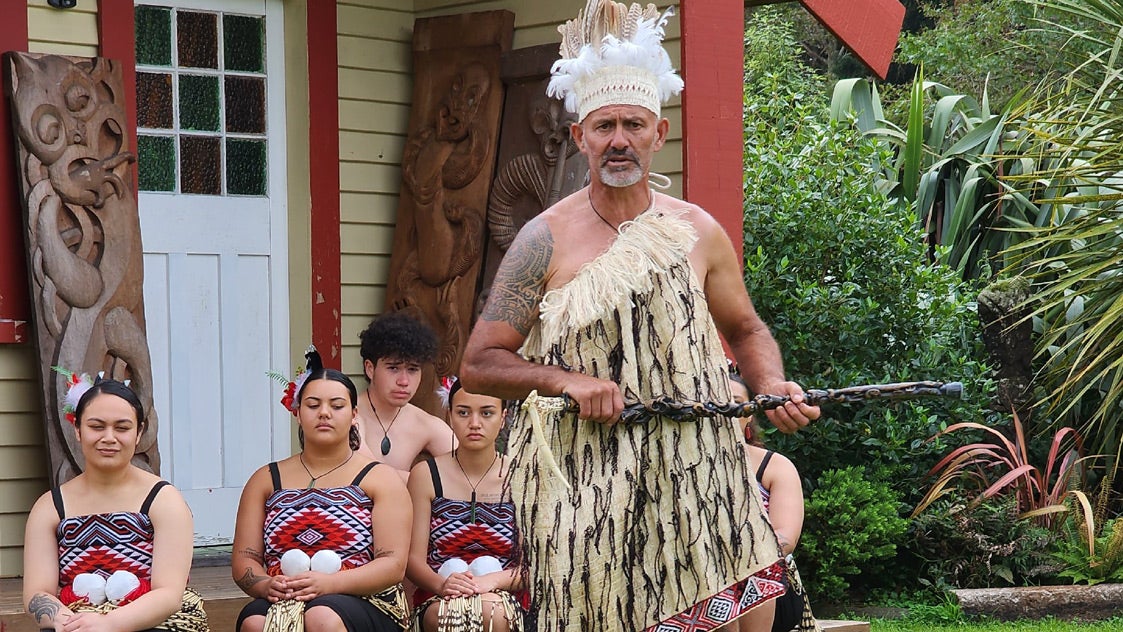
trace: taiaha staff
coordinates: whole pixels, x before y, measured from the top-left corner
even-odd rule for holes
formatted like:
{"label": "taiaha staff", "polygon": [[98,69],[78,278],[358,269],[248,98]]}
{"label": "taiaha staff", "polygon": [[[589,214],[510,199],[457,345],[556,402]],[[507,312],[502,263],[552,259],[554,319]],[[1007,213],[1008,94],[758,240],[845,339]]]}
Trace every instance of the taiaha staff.
{"label": "taiaha staff", "polygon": [[[780,407],[790,401],[790,396],[759,395],[744,403],[680,402],[664,397],[645,402],[634,403],[627,405],[621,415],[621,421],[627,423],[644,423],[655,417],[663,417],[673,421],[685,422],[718,416],[733,417],[749,417],[762,412]],[[959,382],[919,381],[855,386],[837,389],[810,389],[803,394],[804,403],[814,406],[833,403],[866,403],[876,401],[900,401],[936,397],[948,397],[958,399],[962,397],[963,385]],[[566,412],[579,412],[578,404],[567,397]]]}

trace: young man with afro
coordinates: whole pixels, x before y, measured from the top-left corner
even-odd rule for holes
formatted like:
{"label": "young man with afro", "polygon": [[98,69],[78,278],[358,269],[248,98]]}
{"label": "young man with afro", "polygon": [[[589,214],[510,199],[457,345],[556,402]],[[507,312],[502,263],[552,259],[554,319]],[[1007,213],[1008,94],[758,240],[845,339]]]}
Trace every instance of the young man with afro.
{"label": "young man with afro", "polygon": [[410,403],[421,382],[423,365],[434,360],[438,345],[436,335],[427,325],[404,313],[397,312],[380,315],[360,334],[364,373],[370,385],[360,394],[357,418],[362,441],[360,452],[375,460],[390,464],[406,479],[411,468],[424,453],[434,456],[450,452],[456,446],[454,434],[445,422]]}

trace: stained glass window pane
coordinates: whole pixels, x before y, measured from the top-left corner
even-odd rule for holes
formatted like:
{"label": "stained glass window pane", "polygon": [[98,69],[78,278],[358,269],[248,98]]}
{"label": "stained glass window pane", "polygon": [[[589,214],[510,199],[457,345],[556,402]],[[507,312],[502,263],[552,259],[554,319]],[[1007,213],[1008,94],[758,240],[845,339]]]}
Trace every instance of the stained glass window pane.
{"label": "stained glass window pane", "polygon": [[227,193],[234,195],[251,195],[262,196],[266,194],[266,174],[267,162],[265,141],[237,139],[227,139],[226,169]]}
{"label": "stained glass window pane", "polygon": [[180,129],[198,131],[219,131],[220,114],[219,101],[219,89],[218,78],[214,76],[186,75],[180,75],[179,84]]}
{"label": "stained glass window pane", "polygon": [[175,172],[176,162],[174,138],[167,136],[159,136],[139,135],[138,143],[139,190],[147,191],[159,191],[170,192],[175,190]]}
{"label": "stained glass window pane", "polygon": [[223,44],[225,69],[228,70],[250,72],[263,72],[264,66],[264,22],[262,18],[234,15],[223,15],[224,40]]}
{"label": "stained glass window pane", "polygon": [[264,78],[231,76],[227,76],[224,80],[225,84],[226,131],[237,133],[265,133],[265,82]]}
{"label": "stained glass window pane", "polygon": [[221,194],[221,168],[220,139],[215,137],[181,136],[180,188],[183,193],[217,195]]}
{"label": "stained glass window pane", "polygon": [[178,66],[187,67],[217,69],[217,43],[218,39],[217,26],[217,14],[209,13],[178,11],[177,16]]}
{"label": "stained glass window pane", "polygon": [[138,125],[142,127],[169,129],[173,127],[172,75],[164,73],[157,73],[137,72],[137,81]]}
{"label": "stained glass window pane", "polygon": [[147,65],[171,66],[171,10],[165,7],[137,6],[135,10],[135,40],[137,63]]}

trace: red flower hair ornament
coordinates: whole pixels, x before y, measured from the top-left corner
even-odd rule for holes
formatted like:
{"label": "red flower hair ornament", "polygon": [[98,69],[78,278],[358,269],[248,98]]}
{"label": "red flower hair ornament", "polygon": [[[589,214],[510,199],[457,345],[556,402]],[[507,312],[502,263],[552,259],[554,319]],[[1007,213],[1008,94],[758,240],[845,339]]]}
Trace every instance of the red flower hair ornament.
{"label": "red flower hair ornament", "polygon": [[271,371],[267,372],[268,376],[285,385],[282,397],[280,401],[284,408],[296,416],[299,408],[299,403],[296,398],[308,376],[311,372],[323,368],[322,361],[314,345],[310,345],[305,353],[306,365],[305,370],[299,373],[294,379],[290,380],[279,372]]}

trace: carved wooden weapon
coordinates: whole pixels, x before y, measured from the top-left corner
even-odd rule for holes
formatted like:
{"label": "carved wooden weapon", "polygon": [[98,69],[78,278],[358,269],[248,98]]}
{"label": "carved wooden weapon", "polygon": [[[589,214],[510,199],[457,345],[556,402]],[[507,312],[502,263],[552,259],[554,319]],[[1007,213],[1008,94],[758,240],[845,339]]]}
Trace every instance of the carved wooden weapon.
{"label": "carved wooden weapon", "polygon": [[[749,417],[761,412],[781,407],[791,399],[787,396],[767,395],[759,395],[744,403],[691,402],[680,402],[664,397],[645,402],[627,404],[621,415],[621,421],[627,423],[644,423],[657,416],[676,421],[686,422],[718,416],[733,417]],[[833,403],[867,403],[877,401],[898,401],[937,397],[962,398],[963,386],[961,382],[918,381],[855,386],[837,389],[810,389],[803,394],[804,402],[814,406]],[[579,412],[578,404],[567,397],[566,412]]]}

